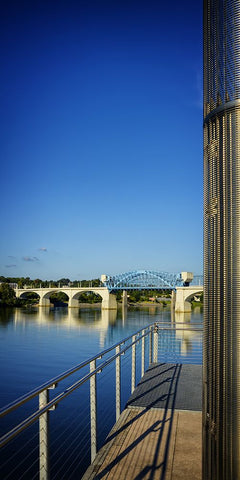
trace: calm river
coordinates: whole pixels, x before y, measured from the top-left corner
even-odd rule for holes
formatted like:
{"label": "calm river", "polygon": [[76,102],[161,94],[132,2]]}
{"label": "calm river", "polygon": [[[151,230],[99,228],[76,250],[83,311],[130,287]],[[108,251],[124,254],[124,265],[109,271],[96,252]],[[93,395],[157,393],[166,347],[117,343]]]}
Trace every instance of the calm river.
{"label": "calm river", "polygon": [[[132,307],[127,310],[120,308],[116,311],[102,311],[95,307],[77,309],[36,307],[21,309],[0,309],[0,362],[1,367],[0,376],[1,383],[0,402],[1,407],[46,381],[97,353],[150,323],[157,321],[172,324],[171,310],[156,306],[148,307]],[[74,406],[66,403],[65,407],[58,406],[56,412],[51,412],[51,417],[57,419],[60,412],[64,413],[64,419],[60,428],[58,419],[56,423],[53,438],[56,442],[55,448],[51,446],[56,466],[53,470],[54,474],[50,478],[79,478],[89,462],[89,446],[82,429],[89,422],[87,406],[76,396]],[[71,469],[68,465],[69,455],[60,437],[63,429],[70,425],[70,420],[65,420],[72,415],[79,416],[78,422],[81,426],[80,439],[84,439],[84,447],[79,446],[76,440],[78,433],[74,435],[70,452],[77,448],[77,453],[82,452],[81,447],[86,451],[86,457],[79,468],[79,462],[75,454],[71,462]],[[108,386],[104,384],[99,390],[99,394],[102,399],[100,403],[103,410],[101,414],[104,419],[104,427],[100,427],[99,440],[100,445],[114,419],[114,402],[110,402],[112,394]],[[33,456],[18,471],[10,472],[15,461],[6,467],[0,478],[37,478],[37,458]],[[179,342],[178,350],[184,355],[196,351],[195,357],[195,363],[201,363],[201,339],[199,335],[191,334],[185,338],[184,344]],[[202,313],[197,309],[190,314],[178,315],[174,320],[178,322],[184,322],[185,325],[202,323]],[[33,445],[36,441],[37,425],[28,428],[29,433],[20,434],[26,439],[33,437]],[[4,460],[8,459],[19,447],[15,439],[15,446],[6,448]],[[14,459],[19,464],[19,455]],[[6,429],[7,419],[3,425]],[[167,342],[165,338],[162,347]],[[128,397],[129,391],[125,397],[125,401]],[[70,445],[70,439],[66,442]]]}

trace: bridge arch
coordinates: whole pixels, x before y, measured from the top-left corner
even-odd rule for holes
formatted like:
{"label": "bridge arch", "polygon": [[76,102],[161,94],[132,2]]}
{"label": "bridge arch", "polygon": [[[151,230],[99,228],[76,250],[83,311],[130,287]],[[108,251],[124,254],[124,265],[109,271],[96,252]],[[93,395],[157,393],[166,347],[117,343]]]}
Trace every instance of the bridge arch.
{"label": "bridge arch", "polygon": [[203,286],[202,289],[195,291],[191,293],[187,296],[186,295],[185,302],[190,302],[194,297],[199,295],[203,293]]}
{"label": "bridge arch", "polygon": [[103,284],[111,291],[117,290],[138,289],[175,289],[177,285],[182,285],[182,281],[181,274],[162,272],[153,271],[149,270],[141,270],[137,271],[133,271],[114,276],[107,276]]}
{"label": "bridge arch", "polygon": [[[32,290],[28,291],[27,289],[25,292],[21,292],[18,296],[18,298],[26,300],[33,298],[32,299],[35,300],[33,299],[37,300],[37,298],[39,303],[40,301],[40,297],[39,293]],[[33,293],[36,296],[34,297],[33,297]]]}
{"label": "bridge arch", "polygon": [[49,291],[43,294],[42,296],[42,300],[48,299],[49,300],[52,295],[56,293],[59,293],[60,292],[65,294],[68,298],[69,299],[70,297],[69,292],[64,290],[65,289],[61,289],[56,287],[55,289],[53,288]]}
{"label": "bridge arch", "polygon": [[68,307],[78,307],[79,305],[78,299],[81,293],[86,292],[92,292],[99,295],[102,299],[102,309],[117,309],[117,304],[115,295],[111,294],[107,287],[102,287],[71,287],[62,288],[60,287],[52,287],[48,288],[15,289],[16,297],[20,298],[26,293],[34,293],[38,294],[39,298],[39,306],[50,306],[50,298],[53,293],[62,292],[66,294],[69,300]]}
{"label": "bridge arch", "polygon": [[79,291],[73,294],[71,298],[71,307],[75,306],[79,306],[79,298],[80,298],[82,294],[87,294],[92,293],[100,297],[99,301],[102,303],[105,297],[104,293],[103,293],[100,291],[94,291],[96,290],[92,287],[89,287],[89,290],[85,289],[83,290],[85,291]]}
{"label": "bridge arch", "polygon": [[190,312],[191,310],[191,305],[190,300],[195,296],[199,294],[203,293],[203,286],[192,286],[190,287],[178,287],[176,288],[175,309],[176,312]]}

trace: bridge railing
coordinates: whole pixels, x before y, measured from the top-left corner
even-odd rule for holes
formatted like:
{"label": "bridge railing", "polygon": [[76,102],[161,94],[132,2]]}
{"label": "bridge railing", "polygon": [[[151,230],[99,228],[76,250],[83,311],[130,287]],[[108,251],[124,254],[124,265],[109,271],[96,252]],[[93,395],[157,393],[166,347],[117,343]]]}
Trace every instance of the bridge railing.
{"label": "bridge railing", "polygon": [[[186,328],[180,324],[167,325],[154,323],[134,333],[89,359],[46,382],[0,410],[0,414],[6,430],[0,439],[3,455],[1,478],[7,479],[38,478],[42,480],[80,478],[88,464],[94,460],[99,446],[115,421],[119,418],[121,411],[129,396],[144,373],[149,364],[159,361],[176,363],[181,362],[201,363],[201,325],[193,325]],[[189,335],[188,331],[200,337],[197,349],[186,351],[186,345],[189,346]],[[115,416],[110,411],[110,405],[115,396]],[[99,389],[99,378],[104,379]],[[75,393],[79,391],[81,395],[76,398]],[[180,345],[185,345],[182,350]]]}
{"label": "bridge railing", "polygon": [[192,282],[191,281],[190,286],[203,286],[203,275],[194,275]]}

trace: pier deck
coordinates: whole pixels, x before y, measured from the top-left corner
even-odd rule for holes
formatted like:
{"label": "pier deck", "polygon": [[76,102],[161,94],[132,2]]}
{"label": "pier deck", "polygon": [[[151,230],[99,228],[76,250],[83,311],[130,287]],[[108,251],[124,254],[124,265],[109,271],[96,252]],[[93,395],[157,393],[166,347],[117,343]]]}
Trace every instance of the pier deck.
{"label": "pier deck", "polygon": [[201,412],[202,388],[202,365],[160,364],[152,364],[144,375],[128,402],[118,421],[114,426],[107,438],[105,443],[98,453],[95,460],[83,477],[84,480],[98,480],[102,479],[133,480],[147,479],[156,480],[201,480],[201,446],[202,416]]}

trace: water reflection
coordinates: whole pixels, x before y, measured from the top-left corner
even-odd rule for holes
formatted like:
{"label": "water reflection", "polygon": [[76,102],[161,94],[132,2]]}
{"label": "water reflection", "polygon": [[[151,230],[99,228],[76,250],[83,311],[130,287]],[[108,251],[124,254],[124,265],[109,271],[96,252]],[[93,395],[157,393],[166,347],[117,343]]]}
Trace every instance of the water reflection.
{"label": "water reflection", "polygon": [[195,311],[191,313],[171,315],[171,311],[154,306],[123,308],[121,307],[117,310],[101,310],[94,307],[86,308],[56,308],[42,307],[7,309],[0,309],[0,363],[5,366],[0,373],[0,380],[2,384],[6,384],[7,388],[0,394],[0,402],[6,403],[9,398],[13,399],[53,376],[101,351],[155,321],[170,327],[159,334],[159,361],[180,362],[190,362],[201,363],[202,331],[189,330],[189,327],[200,328],[196,325],[202,322],[202,314]]}
{"label": "water reflection", "polygon": [[[194,308],[194,317],[191,312],[184,313],[182,312],[175,312],[175,314],[172,318],[176,325],[176,340],[179,340],[180,347],[180,351],[181,355],[186,356],[193,351],[193,345],[202,345],[202,331],[201,327],[202,321],[201,317],[197,317],[199,316],[195,314],[200,314],[200,308],[198,313]],[[198,328],[199,326],[199,332]]]}
{"label": "water reflection", "polygon": [[1,326],[6,327],[7,325],[12,319],[13,314],[14,310],[13,308],[0,308],[0,324]]}
{"label": "water reflection", "polygon": [[[62,308],[42,307],[7,309],[0,310],[0,325],[6,327],[11,321],[15,332],[19,329],[26,332],[32,330],[32,334],[37,327],[43,338],[47,329],[48,334],[53,335],[55,330],[56,335],[67,336],[77,335],[82,343],[84,335],[88,334],[91,337],[98,339],[99,349],[104,349],[108,343],[115,343],[116,339],[124,338],[129,330],[134,332],[140,327],[156,321],[166,323],[174,327],[174,330],[162,332],[163,339],[159,338],[159,343],[164,342],[164,348],[172,349],[172,343],[176,344],[179,355],[185,357],[193,352],[196,345],[200,345],[202,341],[202,334],[200,325],[202,322],[202,313],[196,309],[192,312],[188,313],[176,313],[161,309],[157,306],[153,305],[146,308],[139,308],[135,307],[128,309],[125,305],[117,310],[102,310],[96,307],[84,308]],[[196,330],[190,330],[193,326]]]}
{"label": "water reflection", "polygon": [[127,319],[127,306],[123,304],[122,307],[122,325],[124,326]]}
{"label": "water reflection", "polygon": [[[25,312],[21,309],[15,309],[14,314],[14,325],[20,325],[24,328],[29,325],[29,319],[34,320],[34,325],[45,326],[49,326],[53,323],[56,328],[65,328],[65,330],[76,330],[80,332],[84,326],[89,330],[94,330],[100,334],[99,341],[101,347],[104,347],[105,343],[106,334],[110,326],[115,325],[117,317],[117,310],[86,309],[75,308],[71,309],[63,308],[59,308],[53,309],[49,307],[37,307],[39,308],[29,310]],[[126,318],[126,311],[124,314],[124,322]]]}

